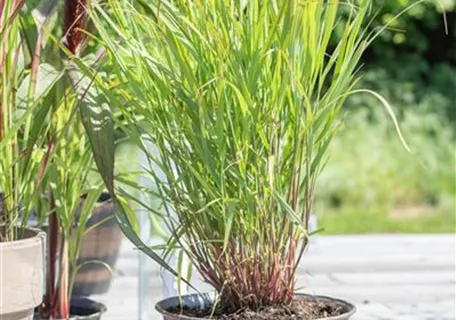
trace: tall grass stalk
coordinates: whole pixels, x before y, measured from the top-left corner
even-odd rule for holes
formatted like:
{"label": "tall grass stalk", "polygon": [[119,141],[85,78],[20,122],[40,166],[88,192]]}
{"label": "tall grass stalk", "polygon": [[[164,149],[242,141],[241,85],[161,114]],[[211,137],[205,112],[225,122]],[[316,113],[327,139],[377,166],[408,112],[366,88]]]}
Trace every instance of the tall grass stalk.
{"label": "tall grass stalk", "polygon": [[[365,32],[364,26],[369,22],[370,1],[362,0],[357,2],[280,0],[264,1],[247,1],[245,7],[238,1],[223,0],[203,1],[142,1],[137,5],[130,1],[108,0],[108,8],[95,5],[92,15],[112,60],[111,76],[116,78],[116,92],[123,97],[118,109],[122,114],[123,128],[145,153],[150,161],[150,168],[145,168],[157,185],[157,191],[150,194],[161,199],[171,237],[167,245],[169,250],[178,248],[184,251],[202,276],[220,295],[220,307],[227,311],[291,302],[294,293],[297,267],[309,242],[308,224],[313,207],[316,181],[326,162],[328,147],[340,125],[338,116],[346,97],[352,93],[363,52],[377,34]],[[335,47],[329,46],[337,28],[344,33]],[[146,147],[149,140],[160,149],[156,155]],[[349,18],[340,20],[343,8],[348,8]]]}

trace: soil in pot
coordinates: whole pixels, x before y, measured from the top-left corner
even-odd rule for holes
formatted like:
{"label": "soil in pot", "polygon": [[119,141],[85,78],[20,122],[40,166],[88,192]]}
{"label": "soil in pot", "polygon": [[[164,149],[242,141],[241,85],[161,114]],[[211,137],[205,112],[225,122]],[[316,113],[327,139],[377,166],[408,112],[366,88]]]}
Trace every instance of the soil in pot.
{"label": "soil in pot", "polygon": [[[319,319],[337,316],[343,314],[342,307],[337,303],[324,303],[316,301],[304,300],[296,300],[287,306],[270,306],[261,308],[255,311],[247,309],[233,314],[225,315],[219,315],[212,318],[212,319],[223,320],[268,320],[272,319],[279,320],[306,320]],[[185,307],[183,314],[187,316],[205,318],[210,316],[212,310],[193,310]],[[176,310],[168,310],[173,313],[181,313],[176,307]]]}
{"label": "soil in pot", "polygon": [[232,314],[222,315],[215,315],[211,317],[211,307],[204,310],[185,306],[182,310],[178,307],[171,308],[166,311],[176,314],[181,314],[191,318],[195,318],[221,320],[305,320],[315,320],[341,316],[347,313],[347,306],[342,301],[326,299],[316,299],[310,296],[296,296],[290,305],[284,306],[285,305],[263,307],[257,310],[252,310],[246,309]]}

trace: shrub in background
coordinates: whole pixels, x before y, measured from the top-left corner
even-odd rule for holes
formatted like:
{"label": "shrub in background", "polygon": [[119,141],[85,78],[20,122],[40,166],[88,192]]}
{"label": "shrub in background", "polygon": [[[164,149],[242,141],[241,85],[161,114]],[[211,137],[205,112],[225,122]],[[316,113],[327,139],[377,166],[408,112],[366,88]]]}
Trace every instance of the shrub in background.
{"label": "shrub in background", "polygon": [[379,112],[362,109],[349,116],[345,126],[332,145],[331,158],[323,173],[318,187],[319,203],[323,206],[321,214],[328,210],[348,208],[367,212],[382,211],[388,214],[397,207],[416,206],[429,206],[440,212],[449,213],[454,212],[456,174],[454,170],[455,161],[453,132],[449,126],[442,126],[441,118],[436,114],[429,111],[430,105],[421,105],[414,110],[410,108],[405,109],[401,123],[406,138],[414,150],[414,154],[407,153],[390,132],[390,126],[384,119],[384,115]]}
{"label": "shrub in background", "polygon": [[[371,88],[380,92],[401,109],[412,108],[416,105],[430,103],[434,106],[427,111],[440,114],[451,122],[456,121],[456,108],[454,108],[456,81],[456,14],[456,1],[450,0],[417,2],[409,0],[386,0],[377,2],[380,9],[370,28],[379,28],[388,23],[392,23],[388,29],[384,31],[366,52],[362,60],[366,62],[362,86]],[[414,6],[395,20],[393,13],[397,13],[411,5]],[[363,101],[357,105],[364,106],[369,105]],[[447,25],[447,34],[445,28],[445,21]],[[446,20],[444,15],[442,9],[446,14]]]}

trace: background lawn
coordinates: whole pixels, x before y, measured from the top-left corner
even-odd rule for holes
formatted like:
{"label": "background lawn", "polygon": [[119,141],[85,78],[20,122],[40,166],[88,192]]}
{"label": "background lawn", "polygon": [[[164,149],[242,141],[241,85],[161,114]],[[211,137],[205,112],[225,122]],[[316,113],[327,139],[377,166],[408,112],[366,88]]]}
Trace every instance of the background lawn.
{"label": "background lawn", "polygon": [[414,153],[408,153],[401,144],[391,125],[382,112],[363,110],[354,111],[349,117],[332,147],[331,157],[318,184],[316,212],[319,218],[319,227],[325,228],[325,233],[368,233],[401,232],[408,233],[423,232],[455,232],[455,204],[455,146],[453,129],[432,112],[417,108],[416,110],[407,109],[402,118],[401,124],[404,134]]}
{"label": "background lawn", "polygon": [[320,214],[318,223],[319,227],[323,228],[321,234],[339,234],[378,233],[450,233],[455,231],[455,217],[454,213],[433,211],[423,211],[417,216],[409,216],[400,218],[388,215],[385,211],[363,211],[358,208],[345,208],[342,210],[336,210],[325,212]]}

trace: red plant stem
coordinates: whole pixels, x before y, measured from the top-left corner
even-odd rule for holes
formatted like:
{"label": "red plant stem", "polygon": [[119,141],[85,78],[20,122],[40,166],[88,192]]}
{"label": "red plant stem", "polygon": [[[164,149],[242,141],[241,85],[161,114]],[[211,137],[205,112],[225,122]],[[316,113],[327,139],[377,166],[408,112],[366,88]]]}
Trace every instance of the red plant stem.
{"label": "red plant stem", "polygon": [[56,285],[53,299],[50,306],[52,318],[57,318],[59,315],[59,305],[60,291],[60,287],[59,287]]}
{"label": "red plant stem", "polygon": [[61,276],[60,291],[59,298],[60,316],[63,320],[69,318],[69,313],[68,280],[69,273],[68,254],[68,246],[65,240],[63,232],[61,236],[62,237],[61,241],[62,245],[61,256],[62,254],[61,263],[61,267],[60,272]]}
{"label": "red plant stem", "polygon": [[44,308],[41,309],[43,316],[48,317],[56,317],[57,315],[53,309],[53,305],[55,298],[57,295],[55,284],[56,272],[56,268],[58,248],[58,220],[55,211],[55,206],[54,199],[51,194],[51,212],[49,216],[49,247],[48,264],[47,287],[47,291],[44,302]]}
{"label": "red plant stem", "polygon": [[86,8],[87,0],[66,0],[64,8],[64,20],[63,29],[64,43],[67,48],[74,54],[76,53],[78,47],[81,43],[83,39],[84,33],[83,31],[84,29],[87,16]]}
{"label": "red plant stem", "polygon": [[60,234],[58,230],[59,226],[57,221],[57,231],[56,236],[58,239],[60,235],[60,259],[56,259],[54,263],[56,265],[60,262],[59,266],[60,266],[59,270],[60,274],[55,273],[54,279],[49,280],[54,283],[54,295],[52,300],[50,303],[50,307],[52,318],[58,318],[67,319],[60,314],[59,315],[60,309],[60,303],[62,299],[62,287],[58,284],[61,284],[62,279],[63,267],[64,243],[64,238],[63,234]]}
{"label": "red plant stem", "polygon": [[57,227],[57,233],[56,235],[57,239],[60,235],[60,259],[55,261],[56,265],[60,260],[60,268],[59,270],[60,274],[55,276],[56,279],[53,280],[55,284],[55,288],[54,297],[51,303],[51,308],[53,317],[58,317],[64,319],[69,318],[63,314],[59,314],[59,312],[65,312],[65,308],[63,307],[63,303],[68,300],[67,296],[67,292],[62,284],[65,283],[66,263],[66,253],[65,237],[63,233],[59,233],[59,225],[57,219],[56,229]]}
{"label": "red plant stem", "polygon": [[1,26],[3,19],[3,11],[5,3],[5,0],[0,0],[0,26]]}

